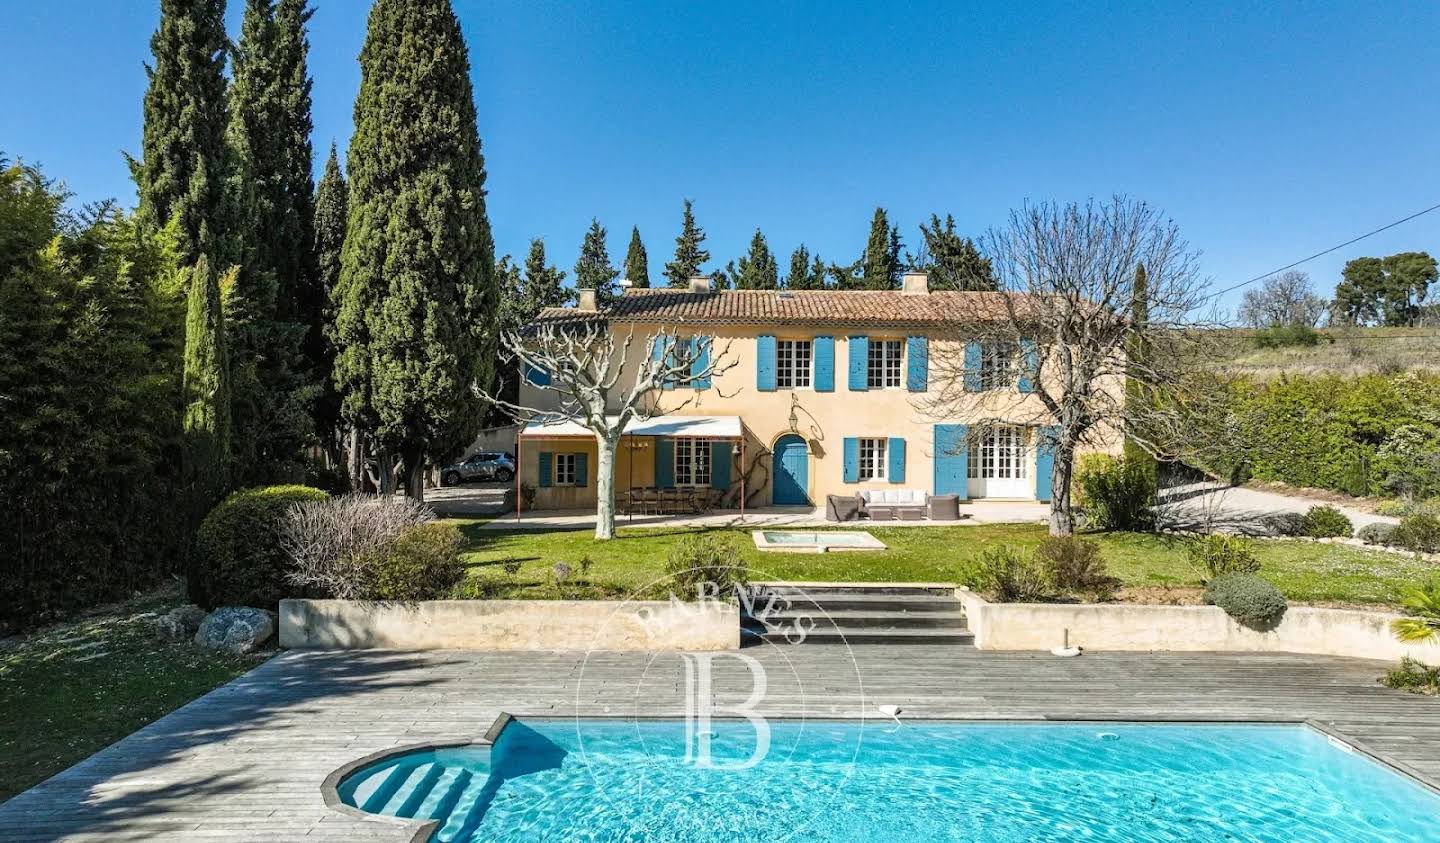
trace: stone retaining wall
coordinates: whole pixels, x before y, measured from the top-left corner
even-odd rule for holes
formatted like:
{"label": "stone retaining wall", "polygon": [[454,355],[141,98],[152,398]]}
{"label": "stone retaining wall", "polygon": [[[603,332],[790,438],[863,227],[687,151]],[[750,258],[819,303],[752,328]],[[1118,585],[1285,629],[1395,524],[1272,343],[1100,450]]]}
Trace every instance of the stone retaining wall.
{"label": "stone retaining wall", "polygon": [[1070,645],[1092,650],[1286,652],[1398,661],[1404,655],[1431,664],[1440,664],[1440,644],[1406,644],[1395,639],[1388,625],[1400,615],[1376,612],[1291,606],[1275,630],[1260,632],[1240,625],[1215,606],[1169,606],[1122,604],[994,604],[963,587],[955,592],[964,605],[977,648],[995,650],[1048,650],[1063,644],[1068,629]]}
{"label": "stone retaining wall", "polygon": [[670,651],[738,650],[740,641],[739,608],[732,603],[693,603],[598,601],[454,600],[401,603],[331,600],[282,600],[280,605],[279,638],[281,647],[333,649],[421,649]]}

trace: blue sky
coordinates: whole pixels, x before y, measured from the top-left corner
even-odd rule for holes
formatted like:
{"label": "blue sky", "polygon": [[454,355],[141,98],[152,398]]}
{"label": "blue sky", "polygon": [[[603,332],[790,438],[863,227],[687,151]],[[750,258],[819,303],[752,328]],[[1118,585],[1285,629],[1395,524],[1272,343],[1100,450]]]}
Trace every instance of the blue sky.
{"label": "blue sky", "polygon": [[[499,251],[523,254],[530,237],[543,236],[556,262],[569,269],[592,214],[610,229],[611,255],[619,264],[633,223],[641,227],[655,276],[672,251],[683,197],[693,198],[717,268],[743,252],[757,225],[783,260],[802,241],[829,260],[853,260],[862,249],[872,209],[882,204],[912,244],[929,213],[953,213],[963,231],[977,236],[1026,198],[1069,200],[1124,192],[1161,206],[1179,223],[1217,287],[1237,283],[1440,201],[1440,78],[1433,61],[1440,3],[961,3],[569,2],[456,0],[470,48],[481,135],[489,169],[490,213]],[[120,150],[138,152],[145,62],[159,4],[142,0],[7,0],[0,35],[0,150],[44,165],[83,200],[134,196]],[[348,140],[367,2],[319,0],[311,31],[317,153]],[[1327,295],[1347,258],[1412,249],[1440,250],[1440,211],[1305,266]],[[237,34],[241,0],[230,0],[231,32]]]}

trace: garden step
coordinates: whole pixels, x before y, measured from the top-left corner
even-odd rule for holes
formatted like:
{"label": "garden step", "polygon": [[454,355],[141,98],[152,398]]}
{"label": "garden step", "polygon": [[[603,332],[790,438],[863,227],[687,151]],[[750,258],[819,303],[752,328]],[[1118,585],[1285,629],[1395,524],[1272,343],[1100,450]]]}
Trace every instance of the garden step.
{"label": "garden step", "polygon": [[[946,644],[973,645],[974,636],[968,629],[963,605],[957,600],[952,587],[934,584],[872,583],[840,584],[822,583],[751,584],[751,600],[742,605],[742,643],[754,645],[761,643],[790,644],[796,639],[809,644]],[[764,616],[764,623],[751,612]]]}
{"label": "garden step", "polygon": [[885,595],[954,597],[954,586],[935,584],[923,584],[909,585],[901,583],[791,583],[785,584],[751,583],[750,588],[755,591],[789,595],[841,594],[850,596],[861,595]]}
{"label": "garden step", "polygon": [[792,631],[792,638],[787,638],[784,631],[762,632],[742,629],[742,643],[754,645],[762,642],[788,646],[805,645],[838,645],[861,646],[884,644],[938,644],[973,645],[974,634],[965,629],[925,629],[831,627],[812,630],[799,641],[791,640],[796,634]]}
{"label": "garden step", "polygon": [[[963,611],[962,604],[952,596],[946,597],[928,594],[910,595],[821,592],[809,592],[802,594],[776,594],[773,606],[777,609],[821,608],[825,611],[860,610],[905,612],[918,611],[945,611],[953,609]],[[769,594],[755,595],[750,604],[754,611],[762,611],[771,603]]]}
{"label": "garden step", "polygon": [[746,615],[743,619],[743,624],[750,628],[768,625],[774,627],[793,627],[795,623],[810,621],[817,627],[897,627],[966,628],[966,618],[962,606],[941,610],[905,611],[885,611],[846,609],[830,610],[817,610],[810,606],[766,613],[763,624],[759,618]]}

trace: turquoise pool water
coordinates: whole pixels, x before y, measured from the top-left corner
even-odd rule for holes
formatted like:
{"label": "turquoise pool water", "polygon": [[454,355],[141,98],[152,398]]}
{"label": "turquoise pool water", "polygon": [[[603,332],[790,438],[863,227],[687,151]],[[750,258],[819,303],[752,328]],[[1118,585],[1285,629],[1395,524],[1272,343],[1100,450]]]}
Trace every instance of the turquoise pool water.
{"label": "turquoise pool water", "polygon": [[713,721],[709,768],[687,762],[685,724],[679,721],[525,720],[508,725],[493,748],[433,750],[392,757],[353,773],[340,784],[341,799],[370,812],[442,821],[434,839],[447,842],[556,840],[737,841],[990,841],[1083,840],[1110,843],[1141,841],[1440,841],[1440,796],[1358,753],[1346,752],[1306,726],[1278,725],[1012,724],[771,721],[768,754],[755,766],[739,769],[757,747],[757,732],[745,721]]}

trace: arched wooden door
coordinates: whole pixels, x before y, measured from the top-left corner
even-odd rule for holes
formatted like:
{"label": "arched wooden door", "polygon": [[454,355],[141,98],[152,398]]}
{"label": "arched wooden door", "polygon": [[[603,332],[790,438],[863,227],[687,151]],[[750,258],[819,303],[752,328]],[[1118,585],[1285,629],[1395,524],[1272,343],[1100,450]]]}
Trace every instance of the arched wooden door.
{"label": "arched wooden door", "polygon": [[775,476],[773,486],[772,502],[776,505],[811,505],[808,493],[808,471],[809,457],[808,444],[801,436],[788,434],[779,438],[774,447]]}

